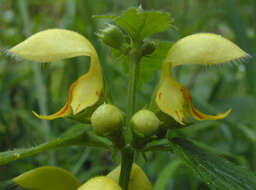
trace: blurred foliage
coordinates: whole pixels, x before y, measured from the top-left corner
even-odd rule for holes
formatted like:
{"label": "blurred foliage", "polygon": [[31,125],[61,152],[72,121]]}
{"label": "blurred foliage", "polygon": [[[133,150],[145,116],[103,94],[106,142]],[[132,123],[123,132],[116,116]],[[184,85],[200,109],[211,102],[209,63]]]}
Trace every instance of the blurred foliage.
{"label": "blurred foliage", "polygon": [[[91,41],[98,51],[106,80],[112,92],[114,104],[125,110],[127,94],[127,76],[121,72],[126,68],[122,66],[120,58],[113,58],[112,52],[98,39],[96,33],[106,25],[107,21],[93,17],[93,15],[119,15],[125,9],[138,6],[139,1],[99,0],[90,1],[78,0],[35,1],[31,0],[0,0],[0,47],[1,51],[0,62],[0,151],[12,150],[17,147],[29,147],[63,135],[66,131],[82,126],[68,119],[59,119],[51,122],[41,121],[33,116],[32,110],[43,113],[52,113],[62,106],[67,98],[68,86],[77,78],[88,70],[89,58],[83,57],[66,60],[62,63],[43,64],[37,68],[36,64],[11,57],[5,53],[7,49],[22,41],[31,34],[49,28],[64,28],[76,31],[86,36]],[[191,90],[195,103],[203,111],[210,112],[223,111],[230,107],[234,108],[231,115],[223,121],[210,121],[194,124],[190,127],[174,131],[170,136],[177,134],[196,140],[204,147],[224,156],[233,162],[256,173],[256,119],[255,115],[256,83],[255,79],[256,69],[254,65],[255,58],[246,64],[235,65],[233,64],[207,67],[195,66],[177,67],[175,73],[178,80]],[[198,32],[211,32],[218,33],[235,42],[253,56],[256,48],[256,25],[254,21],[256,5],[256,0],[160,0],[141,1],[144,10],[162,10],[168,12],[174,19],[175,30],[170,30],[154,36],[160,40],[174,42],[181,37]],[[72,147],[54,151],[18,161],[0,167],[0,180],[7,180],[35,167],[46,165],[54,165],[62,167],[72,172],[82,181],[94,176],[108,173],[116,164],[117,160],[113,161],[110,152],[87,148]],[[186,190],[209,189],[186,166],[177,162],[177,158],[172,153],[159,152],[155,153],[147,153],[147,162],[142,158],[138,157],[137,162],[145,168],[146,172],[153,183],[157,182],[157,190],[172,189]],[[148,103],[159,78],[159,70],[146,69],[145,75],[147,83],[138,86],[139,90],[137,96],[137,110]],[[159,65],[149,62],[148,66],[160,69]],[[157,176],[164,176],[161,181],[157,180]],[[144,59],[142,70],[147,64]],[[85,126],[87,130],[91,130],[89,126]],[[165,168],[170,168],[169,173]]]}

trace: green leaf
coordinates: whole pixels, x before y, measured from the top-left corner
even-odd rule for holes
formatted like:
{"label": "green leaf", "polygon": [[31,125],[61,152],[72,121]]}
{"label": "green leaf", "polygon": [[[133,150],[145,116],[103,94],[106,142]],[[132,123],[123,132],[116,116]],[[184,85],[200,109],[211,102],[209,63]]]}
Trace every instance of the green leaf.
{"label": "green leaf", "polygon": [[167,188],[168,183],[170,179],[173,175],[176,170],[180,165],[182,162],[179,160],[175,160],[171,162],[165,166],[165,167],[158,176],[156,183],[154,185],[153,190],[166,190]]}
{"label": "green leaf", "polygon": [[144,11],[141,9],[131,8],[124,12],[123,16],[119,17],[118,16],[115,20],[116,24],[118,25],[128,33],[132,39],[136,41],[140,41],[149,36],[155,33],[161,32],[169,28],[173,20],[171,19],[170,18],[168,13],[153,11]]}
{"label": "green leaf", "polygon": [[64,190],[75,190],[81,185],[80,183],[72,174],[65,170],[57,167],[47,166],[46,167],[42,167],[34,169],[24,173],[17,177],[11,180],[14,182],[14,183],[23,188],[35,189],[40,190],[55,190],[59,189]]}
{"label": "green leaf", "polygon": [[76,145],[83,146],[91,146],[110,148],[110,144],[104,139],[93,134],[85,132],[83,132],[76,135],[69,137],[64,137],[56,139],[51,141],[34,147],[28,148],[21,148],[10,151],[0,153],[0,165],[3,165],[13,161],[17,160],[44,152],[49,150],[58,148],[63,147]]}
{"label": "green leaf", "polygon": [[164,41],[159,41],[156,43],[156,47],[154,52],[150,55],[149,56],[145,56],[141,59],[139,73],[138,86],[141,86],[142,84],[150,81],[154,72],[156,72],[156,70],[160,70],[163,60],[167,54],[167,53],[170,48],[172,44],[170,42]]}
{"label": "green leaf", "polygon": [[202,149],[196,146],[193,142],[180,138],[173,138],[170,142],[171,147],[173,152],[185,162],[195,173],[199,175],[201,179],[213,189],[220,190],[226,189],[229,190],[256,190],[256,177],[253,173],[230,162],[218,156],[212,152]]}

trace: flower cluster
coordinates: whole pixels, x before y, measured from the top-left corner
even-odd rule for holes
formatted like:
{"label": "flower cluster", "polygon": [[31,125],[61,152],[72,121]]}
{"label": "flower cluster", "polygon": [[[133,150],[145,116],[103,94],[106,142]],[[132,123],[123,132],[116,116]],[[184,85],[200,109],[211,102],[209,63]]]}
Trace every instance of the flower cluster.
{"label": "flower cluster", "polygon": [[[197,120],[218,120],[227,117],[231,111],[231,108],[224,113],[220,113],[216,115],[210,115],[200,112],[192,103],[192,99],[188,90],[173,78],[171,71],[174,67],[179,65],[198,64],[210,65],[226,63],[232,61],[246,58],[248,55],[232,42],[216,34],[204,33],[194,34],[183,38],[176,42],[170,49],[164,59],[162,65],[161,77],[152,98],[154,106],[144,108],[136,112],[125,115],[120,109],[108,102],[104,90],[104,82],[101,68],[97,52],[91,43],[83,36],[75,32],[63,29],[50,29],[35,34],[16,46],[10,49],[10,53],[28,60],[44,63],[79,56],[90,56],[90,66],[89,71],[73,82],[69,89],[67,101],[63,107],[55,113],[50,115],[40,115],[34,112],[35,116],[41,119],[50,120],[66,117],[72,117],[75,119],[81,113],[85,113],[84,117],[88,118],[93,127],[95,135],[107,137],[113,142],[113,149],[117,150],[122,152],[122,159],[125,158],[126,148],[132,152],[130,167],[131,174],[129,179],[129,169],[125,183],[125,189],[134,190],[152,190],[152,186],[142,169],[135,165],[132,166],[133,160],[133,155],[135,151],[140,151],[146,143],[155,138],[161,138],[158,134],[159,130],[164,128],[168,124],[158,115],[161,114],[180,125],[187,125],[186,120],[190,114]],[[104,176],[92,178],[82,186],[74,177],[59,169],[46,167],[33,170],[18,177],[12,180],[17,184],[25,188],[33,188],[38,189],[38,187],[51,190],[58,189],[69,190],[73,189],[84,190],[100,189],[109,190],[122,190],[118,183],[124,176],[120,167],[111,172],[108,176]],[[110,26],[110,29],[103,31],[103,38],[107,36],[104,42],[114,48],[120,48],[121,53],[126,54],[130,51],[129,45],[124,38],[118,36],[123,34],[117,27]],[[142,43],[141,38],[138,38],[140,43],[139,57],[136,64],[139,64],[140,58],[153,52],[155,48],[153,43]],[[60,179],[67,179],[68,185],[63,187],[56,183]],[[127,130],[122,129],[131,129],[132,140],[128,142],[126,135]],[[46,184],[40,182],[41,177],[43,179],[49,179],[51,186],[45,187]],[[135,35],[133,39],[135,42],[137,38]],[[87,109],[92,109],[92,111],[86,112]],[[135,88],[135,81],[132,87]],[[144,36],[148,36],[147,31]],[[107,35],[110,31],[111,35]],[[155,105],[157,109],[153,109]]]}
{"label": "flower cluster", "polygon": [[[200,33],[185,37],[175,43],[169,51],[162,65],[162,72],[160,81],[157,88],[157,92],[155,96],[155,102],[160,110],[171,117],[179,123],[185,126],[184,119],[191,113],[194,118],[198,120],[216,120],[225,118],[231,111],[231,109],[222,114],[218,114],[214,116],[202,113],[193,106],[191,97],[188,90],[174,79],[170,71],[174,67],[179,65],[196,64],[220,64],[229,62],[233,60],[244,58],[248,55],[237,46],[230,41],[224,38],[219,35],[207,33]],[[39,62],[50,62],[62,59],[80,56],[90,56],[91,60],[91,65],[89,71],[74,82],[69,88],[68,99],[65,105],[57,112],[51,115],[45,116],[33,112],[38,118],[42,119],[51,120],[77,114],[89,107],[95,105],[100,99],[104,97],[104,89],[103,78],[97,52],[91,43],[83,36],[75,32],[62,29],[50,29],[35,34],[23,42],[12,48],[10,52],[16,55],[29,60]]]}

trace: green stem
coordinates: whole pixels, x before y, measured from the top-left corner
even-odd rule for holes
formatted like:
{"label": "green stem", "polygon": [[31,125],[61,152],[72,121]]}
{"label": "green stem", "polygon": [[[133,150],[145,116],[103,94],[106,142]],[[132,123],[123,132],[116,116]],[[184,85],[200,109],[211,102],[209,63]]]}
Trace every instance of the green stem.
{"label": "green stem", "polygon": [[120,174],[119,183],[123,190],[127,190],[128,188],[129,181],[134,155],[134,151],[131,147],[132,142],[133,138],[131,129],[129,126],[129,122],[135,110],[136,92],[136,83],[138,72],[138,66],[140,61],[141,55],[140,51],[141,52],[139,48],[134,47],[131,51],[130,54],[130,63],[129,78],[128,93],[128,97],[127,114],[126,123],[124,131],[126,146],[122,151],[121,154],[121,170]]}
{"label": "green stem", "polygon": [[128,95],[128,103],[127,107],[128,107],[127,111],[127,115],[126,126],[128,126],[129,122],[129,121],[134,113],[135,108],[136,94],[136,84],[138,72],[138,64],[140,60],[140,56],[135,54],[138,54],[135,52],[134,51],[135,55],[131,55],[129,74],[129,78]]}
{"label": "green stem", "polygon": [[0,156],[0,165],[3,165],[13,161],[34,155],[39,154],[39,153],[51,150],[58,148],[69,146],[75,146],[73,145],[80,146],[84,146],[95,147],[104,148],[112,151],[111,143],[104,138],[96,136],[96,135],[89,133],[84,132],[84,133],[79,134],[71,137],[58,138],[49,142],[30,148],[24,149],[19,149],[11,151],[1,153]]}
{"label": "green stem", "polygon": [[132,167],[134,155],[134,152],[130,146],[127,146],[122,150],[121,155],[121,171],[119,181],[119,183],[122,188],[122,190],[128,190],[129,180]]}

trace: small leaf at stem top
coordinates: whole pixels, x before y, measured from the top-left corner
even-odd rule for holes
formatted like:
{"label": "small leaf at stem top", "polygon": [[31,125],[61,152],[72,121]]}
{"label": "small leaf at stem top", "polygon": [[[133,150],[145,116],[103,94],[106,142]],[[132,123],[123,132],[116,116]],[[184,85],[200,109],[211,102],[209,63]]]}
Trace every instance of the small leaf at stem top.
{"label": "small leaf at stem top", "polygon": [[118,25],[126,31],[134,41],[141,41],[145,38],[153,34],[160,32],[162,32],[167,29],[170,28],[170,25],[173,21],[170,17],[168,13],[163,12],[151,11],[142,11],[144,10],[133,8],[131,8],[124,12],[123,16],[119,17],[116,18],[115,21]]}

